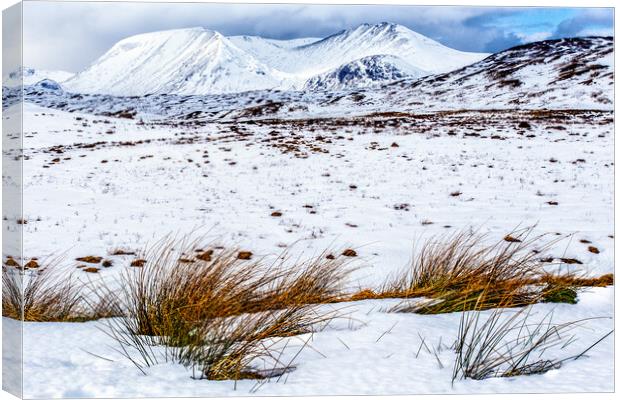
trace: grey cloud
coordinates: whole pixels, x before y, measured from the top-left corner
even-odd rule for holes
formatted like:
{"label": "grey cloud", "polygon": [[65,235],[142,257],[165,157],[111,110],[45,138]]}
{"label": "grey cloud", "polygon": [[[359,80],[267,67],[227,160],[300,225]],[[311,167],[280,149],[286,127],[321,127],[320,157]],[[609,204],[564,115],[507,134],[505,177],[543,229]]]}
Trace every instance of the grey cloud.
{"label": "grey cloud", "polygon": [[606,28],[613,29],[614,22],[612,9],[606,8],[602,8],[598,9],[585,9],[580,11],[577,16],[563,21],[558,25],[552,37],[568,37],[580,35],[586,28]]}
{"label": "grey cloud", "polygon": [[522,38],[511,32],[508,33],[498,34],[485,45],[485,51],[493,53],[493,52],[497,52],[523,43]]}
{"label": "grey cloud", "polygon": [[[25,64],[40,68],[76,71],[82,70],[120,39],[139,33],[160,30],[201,26],[216,30],[225,35],[257,35],[278,39],[287,39],[297,37],[324,37],[363,23],[376,23],[387,21],[398,23],[451,47],[465,51],[498,51],[519,43],[516,33],[496,26],[495,22],[501,17],[518,13],[518,9],[511,8],[398,6],[322,5],[167,3],[61,3],[28,1],[25,6]],[[562,30],[569,30],[593,19],[577,19],[562,26]]]}

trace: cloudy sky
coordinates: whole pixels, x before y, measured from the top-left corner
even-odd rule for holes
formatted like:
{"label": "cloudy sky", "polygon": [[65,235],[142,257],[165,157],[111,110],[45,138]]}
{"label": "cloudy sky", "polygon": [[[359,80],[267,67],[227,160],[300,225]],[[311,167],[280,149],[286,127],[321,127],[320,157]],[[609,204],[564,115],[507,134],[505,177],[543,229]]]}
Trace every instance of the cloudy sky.
{"label": "cloudy sky", "polygon": [[139,3],[103,3],[47,2],[29,1],[24,4],[24,64],[35,68],[68,70],[74,72],[82,70],[120,39],[139,33],[167,29],[201,26],[216,30],[226,35],[256,35],[279,39],[303,37],[323,37],[363,23],[396,22],[447,45],[460,50],[494,52],[522,43],[550,38],[593,35],[613,35],[613,10],[609,8],[498,8],[482,7],[374,6],[364,5],[352,6],[259,4]]}

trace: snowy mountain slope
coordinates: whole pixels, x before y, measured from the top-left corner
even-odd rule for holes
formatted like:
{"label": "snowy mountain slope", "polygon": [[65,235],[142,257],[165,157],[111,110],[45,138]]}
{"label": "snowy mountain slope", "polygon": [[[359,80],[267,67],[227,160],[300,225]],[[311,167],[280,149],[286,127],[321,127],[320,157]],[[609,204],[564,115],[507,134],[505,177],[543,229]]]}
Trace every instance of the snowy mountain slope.
{"label": "snowy mountain slope", "polygon": [[[306,59],[315,60],[312,68],[328,70],[347,62],[373,55],[392,55],[401,58],[412,66],[430,74],[449,71],[473,63],[489,55],[484,53],[471,53],[454,50],[400,25],[385,22],[377,25],[363,24],[354,29],[346,30],[309,45],[294,49],[298,52],[303,53]],[[334,60],[339,60],[336,64]]]}
{"label": "snowy mountain slope", "polygon": [[116,95],[141,95],[157,93],[197,94],[232,92],[256,89],[265,89],[279,86],[283,77],[278,72],[271,69],[240,49],[219,33],[201,28],[191,28],[150,33],[133,36],[120,41],[86,70],[63,84],[69,91],[83,93],[102,93]]}
{"label": "snowy mountain slope", "polygon": [[[320,117],[342,117],[383,113],[414,113],[468,109],[590,109],[613,110],[613,38],[594,37],[538,42],[516,47],[496,54],[470,66],[449,73],[430,76],[419,79],[406,79],[380,87],[322,91],[288,91],[270,90],[198,96],[158,95],[135,99],[124,97],[65,93],[61,96],[44,92],[26,92],[26,101],[48,107],[71,111],[106,115],[120,113],[147,119],[167,118],[205,122],[219,120],[270,118],[293,119]],[[10,89],[3,92],[3,107],[9,107],[18,97]]]}
{"label": "snowy mountain slope", "polygon": [[[591,37],[543,41],[515,47],[493,55],[479,62],[451,72],[429,76],[418,79],[406,79],[376,88],[362,88],[312,93],[303,92],[254,94],[235,99],[229,107],[230,113],[223,113],[227,117],[249,115],[256,119],[257,107],[265,110],[259,116],[281,118],[307,118],[311,116],[328,116],[359,115],[390,112],[420,112],[468,109],[594,109],[613,110],[613,57],[614,43],[612,38]],[[272,103],[286,105],[273,112],[263,105],[252,103],[256,97],[268,98]],[[250,112],[237,109],[242,102],[250,103],[247,108]]]}
{"label": "snowy mountain slope", "polygon": [[[394,112],[421,112],[469,109],[592,109],[613,110],[614,53],[613,39],[608,37],[591,37],[542,41],[515,47],[493,55],[479,62],[451,72],[429,76],[418,79],[406,79],[376,88],[353,89],[322,94],[314,99],[305,93],[283,94],[273,100],[287,104],[286,112],[272,113],[271,117],[284,118],[301,118],[310,115],[329,116]],[[241,110],[236,114],[243,116],[245,112]],[[290,108],[300,111],[291,113]]]}
{"label": "snowy mountain slope", "polygon": [[288,50],[302,46],[308,45],[323,39],[321,38],[300,38],[288,40],[281,40],[264,38],[259,36],[240,35],[238,36],[228,36],[227,38],[236,46],[252,55],[263,62],[271,65],[277,57],[280,56]]}
{"label": "snowy mountain slope", "polygon": [[243,40],[236,38],[235,43],[261,61],[282,71],[309,78],[314,75],[322,74],[358,59],[378,55],[389,55],[401,58],[405,62],[418,69],[425,71],[427,75],[431,73],[446,72],[480,60],[489,54],[461,52],[442,45],[401,25],[386,22],[377,25],[363,24],[353,29],[345,30],[320,40],[306,39],[312,43],[286,48],[276,46],[272,43],[256,37],[247,37]]}
{"label": "snowy mountain slope", "polygon": [[[609,109],[613,107],[613,84],[614,80],[613,39],[604,37],[589,37],[542,41],[515,47],[493,55],[479,62],[451,72],[423,78],[419,80],[388,85],[382,91],[396,94],[391,101],[401,104],[434,108],[445,107],[446,103],[459,107],[476,108],[502,107],[581,108],[602,108]],[[377,93],[382,102],[386,93]]]}
{"label": "snowy mountain slope", "polygon": [[463,52],[451,49],[397,24],[382,23],[377,25],[364,24],[354,29],[344,31],[321,40],[314,38],[305,38],[290,40],[276,40],[250,36],[235,36],[228,38],[216,32],[201,28],[182,29],[143,34],[124,39],[115,45],[86,70],[65,83],[66,89],[73,92],[132,96],[157,93],[178,94],[208,94],[227,93],[266,89],[301,89],[307,80],[345,66],[353,61],[373,56],[384,55],[401,58],[399,62],[410,65],[416,76],[449,71],[482,59],[488,54]]}
{"label": "snowy mountain slope", "polygon": [[22,67],[21,71],[13,71],[5,75],[2,82],[3,86],[13,87],[21,85],[23,80],[23,85],[32,85],[45,79],[49,79],[58,82],[63,82],[75,75],[74,73],[60,70],[43,70],[27,67]]}
{"label": "snowy mountain slope", "polygon": [[[267,118],[307,118],[313,116],[330,116],[359,115],[390,112],[408,112],[412,113],[445,110],[476,109],[613,109],[613,38],[593,37],[543,41],[520,46],[495,54],[479,62],[452,72],[429,76],[419,79],[407,79],[377,88],[352,89],[311,93],[303,92],[264,93],[217,100],[221,105],[219,117],[231,118],[235,116],[255,118],[259,116]],[[275,108],[255,103],[257,98],[268,99],[271,103],[284,105],[274,112]],[[239,104],[247,103],[246,110],[239,110]]]}
{"label": "snowy mountain slope", "polygon": [[304,90],[335,90],[359,87],[368,87],[406,78],[417,78],[427,75],[424,71],[418,69],[412,66],[398,57],[385,55],[376,55],[362,58],[343,65],[329,72],[315,76],[309,79],[304,86]]}
{"label": "snowy mountain slope", "polygon": [[46,94],[51,95],[60,96],[64,95],[64,91],[61,85],[55,81],[48,79],[44,79],[32,85],[24,86],[24,93],[32,95],[41,94]]}

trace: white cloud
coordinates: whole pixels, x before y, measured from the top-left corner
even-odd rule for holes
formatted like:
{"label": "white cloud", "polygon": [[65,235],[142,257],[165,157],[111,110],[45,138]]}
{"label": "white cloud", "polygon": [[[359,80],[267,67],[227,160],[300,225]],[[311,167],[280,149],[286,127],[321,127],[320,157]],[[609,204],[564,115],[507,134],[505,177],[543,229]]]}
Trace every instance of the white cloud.
{"label": "white cloud", "polygon": [[609,28],[603,27],[599,27],[597,28],[592,28],[584,29],[578,32],[577,36],[613,36],[614,34],[614,29],[610,27]]}
{"label": "white cloud", "polygon": [[[116,42],[125,37],[144,32],[168,29],[201,26],[216,30],[226,35],[241,34],[258,35],[275,38],[286,38],[306,36],[323,37],[365,22],[372,23],[387,21],[399,23],[452,47],[467,51],[477,51],[498,50],[512,45],[521,38],[542,38],[547,32],[518,36],[508,27],[493,26],[498,15],[517,14],[523,9],[479,7],[456,7],[320,5],[186,3],[161,3],[45,2],[30,1],[24,3],[24,61],[26,65],[47,69],[82,70]],[[600,19],[600,11],[595,11],[591,18]]]}
{"label": "white cloud", "polygon": [[528,43],[532,42],[545,40],[551,38],[553,33],[549,31],[540,31],[542,32],[524,33],[517,33],[517,35],[524,43]]}

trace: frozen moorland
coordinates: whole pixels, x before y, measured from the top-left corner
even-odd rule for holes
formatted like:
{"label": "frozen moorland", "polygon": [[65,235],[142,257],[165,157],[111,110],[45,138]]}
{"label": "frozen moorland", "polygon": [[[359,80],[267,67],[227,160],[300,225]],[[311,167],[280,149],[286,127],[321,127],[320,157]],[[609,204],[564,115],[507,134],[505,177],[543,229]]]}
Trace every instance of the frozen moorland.
{"label": "frozen moorland", "polygon": [[[48,77],[24,88],[23,217],[5,214],[3,224],[5,235],[23,229],[24,262],[56,260],[59,274],[69,274],[84,282],[112,285],[121,274],[130,270],[134,255],[113,255],[118,249],[134,254],[168,234],[202,236],[210,245],[252,251],[254,259],[274,259],[285,252],[290,258],[316,256],[327,250],[355,249],[357,268],[346,283],[351,290],[378,287],[405,267],[425,239],[476,229],[492,244],[518,229],[533,226],[532,234],[554,242],[544,253],[550,268],[596,276],[614,272],[613,187],[613,39],[588,38],[538,42],[490,55],[461,54],[392,24],[359,27],[321,40],[305,39],[290,44],[251,37],[225,37],[202,28],[143,35],[123,40],[85,71],[59,83]],[[294,361],[295,369],[269,380],[216,381],[191,379],[192,370],[165,360],[142,373],[116,351],[103,320],[82,323],[28,322],[24,325],[24,396],[29,397],[74,397],[375,394],[613,391],[613,335],[606,337],[584,356],[569,360],[542,374],[474,380],[452,380],[455,358],[454,346],[463,313],[428,315],[390,312],[402,299],[382,299],[319,306],[345,310],[346,315],[318,332],[292,337],[281,356]],[[613,329],[613,288],[589,288],[579,293],[578,304],[536,304],[531,308],[532,320],[558,323],[595,318],[579,326],[545,356],[560,359],[578,355]],[[212,63],[226,61],[236,79],[219,79],[212,73],[188,80],[147,62],[161,46],[184,53],[158,52],[156,57],[193,60],[187,68],[223,71]],[[3,118],[16,118],[18,88],[3,88]],[[110,266],[74,261],[86,255],[110,260]],[[408,60],[396,45],[414,47]],[[231,82],[256,83],[259,87],[232,87]],[[128,71],[122,62],[138,66],[142,71]],[[334,49],[340,49],[342,58],[335,62]],[[4,250],[17,258],[19,249]],[[316,64],[303,63],[301,53]]]}

